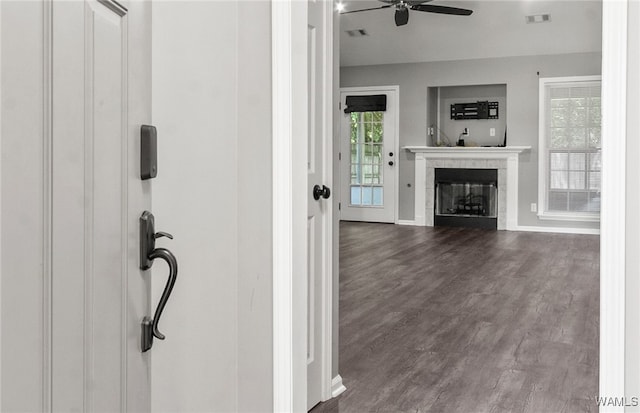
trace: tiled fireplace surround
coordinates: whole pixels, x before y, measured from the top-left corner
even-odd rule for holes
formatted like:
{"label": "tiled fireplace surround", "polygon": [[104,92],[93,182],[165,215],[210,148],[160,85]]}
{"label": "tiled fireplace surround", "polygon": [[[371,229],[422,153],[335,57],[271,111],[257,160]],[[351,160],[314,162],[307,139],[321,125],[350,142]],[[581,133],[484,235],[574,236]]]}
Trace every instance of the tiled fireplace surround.
{"label": "tiled fireplace surround", "polygon": [[530,149],[530,147],[478,147],[474,148],[466,147],[458,148],[442,147],[411,146],[403,148],[415,154],[415,225],[424,226],[434,226],[435,174],[435,168],[498,169],[498,207],[497,230],[517,230],[518,196],[518,178],[519,154]]}

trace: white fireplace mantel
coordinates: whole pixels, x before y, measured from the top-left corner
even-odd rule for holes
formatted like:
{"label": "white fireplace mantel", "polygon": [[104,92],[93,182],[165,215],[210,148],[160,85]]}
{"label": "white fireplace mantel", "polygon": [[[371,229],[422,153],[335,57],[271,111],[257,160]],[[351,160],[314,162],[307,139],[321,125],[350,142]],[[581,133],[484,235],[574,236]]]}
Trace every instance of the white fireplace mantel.
{"label": "white fireplace mantel", "polygon": [[402,148],[415,154],[415,224],[422,226],[433,226],[434,198],[434,168],[455,168],[498,169],[498,229],[516,230],[518,225],[518,181],[519,155],[524,152],[532,150],[530,146],[484,147],[441,147],[419,146],[406,146]]}
{"label": "white fireplace mantel", "polygon": [[445,147],[423,146],[406,146],[402,148],[411,152],[427,154],[431,158],[451,158],[449,157],[464,158],[491,159],[505,159],[509,156],[531,150],[531,146],[518,146],[496,147]]}

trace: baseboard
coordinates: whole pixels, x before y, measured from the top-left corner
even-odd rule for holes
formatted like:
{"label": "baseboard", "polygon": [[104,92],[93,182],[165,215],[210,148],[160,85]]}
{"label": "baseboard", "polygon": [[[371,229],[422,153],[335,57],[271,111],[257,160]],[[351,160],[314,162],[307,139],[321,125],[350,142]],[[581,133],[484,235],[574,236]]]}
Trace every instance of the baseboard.
{"label": "baseboard", "polygon": [[397,225],[403,225],[414,226],[416,225],[415,220],[398,220],[397,223]]}
{"label": "baseboard", "polygon": [[343,385],[342,378],[339,374],[337,376],[332,379],[332,387],[331,389],[332,397],[336,397],[343,393],[346,389],[347,388]]}
{"label": "baseboard", "polygon": [[535,232],[555,233],[574,234],[596,235],[600,235],[600,229],[592,228],[576,228],[554,227],[527,226],[517,226],[516,231]]}

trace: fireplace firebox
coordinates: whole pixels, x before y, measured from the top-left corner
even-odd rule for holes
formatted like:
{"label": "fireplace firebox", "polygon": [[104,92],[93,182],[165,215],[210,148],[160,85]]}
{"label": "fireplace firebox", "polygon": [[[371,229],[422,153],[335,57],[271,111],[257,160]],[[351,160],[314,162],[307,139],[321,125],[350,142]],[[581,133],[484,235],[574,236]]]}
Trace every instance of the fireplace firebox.
{"label": "fireplace firebox", "polygon": [[497,229],[498,169],[479,169],[435,168],[435,195],[434,226],[457,226],[492,229]]}

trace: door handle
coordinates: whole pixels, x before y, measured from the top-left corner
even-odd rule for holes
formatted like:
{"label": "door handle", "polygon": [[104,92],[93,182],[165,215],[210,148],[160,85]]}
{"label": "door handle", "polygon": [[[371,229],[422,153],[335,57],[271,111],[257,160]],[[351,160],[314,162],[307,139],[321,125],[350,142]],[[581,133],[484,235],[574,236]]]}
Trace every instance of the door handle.
{"label": "door handle", "polygon": [[324,200],[329,198],[331,193],[330,188],[324,185],[321,188],[319,185],[315,185],[313,189],[313,196],[315,200],[319,200],[321,196]]}
{"label": "door handle", "polygon": [[165,340],[165,335],[160,332],[158,328],[159,320],[167,303],[176,281],[178,270],[177,260],[172,252],[165,248],[155,248],[155,240],[163,236],[168,238],[173,239],[173,235],[163,232],[155,232],[154,221],[154,215],[148,211],[145,211],[140,218],[140,268],[144,270],[150,269],[154,260],[158,258],[163,260],[168,264],[169,270],[169,276],[166,285],[152,319],[148,316],[145,316],[142,321],[142,352],[145,352],[152,348],[154,336],[161,340]]}

